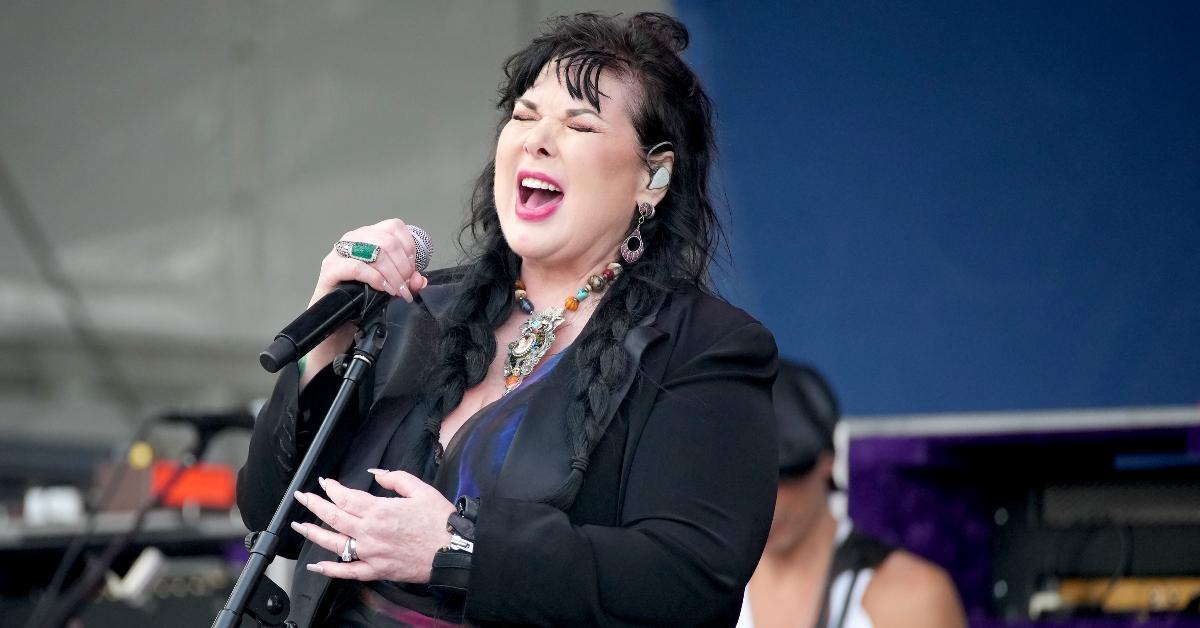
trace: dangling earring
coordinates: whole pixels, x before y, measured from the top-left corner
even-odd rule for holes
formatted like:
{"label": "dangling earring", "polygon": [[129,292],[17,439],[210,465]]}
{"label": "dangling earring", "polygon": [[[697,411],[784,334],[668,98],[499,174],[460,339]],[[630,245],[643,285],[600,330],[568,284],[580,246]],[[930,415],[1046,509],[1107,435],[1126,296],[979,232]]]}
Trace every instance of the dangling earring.
{"label": "dangling earring", "polygon": [[639,228],[647,220],[653,218],[655,211],[654,206],[649,203],[644,202],[638,204],[638,211],[639,215],[637,224],[633,230],[622,243],[619,250],[622,257],[627,263],[632,264],[636,262],[642,256],[645,251],[645,243]]}

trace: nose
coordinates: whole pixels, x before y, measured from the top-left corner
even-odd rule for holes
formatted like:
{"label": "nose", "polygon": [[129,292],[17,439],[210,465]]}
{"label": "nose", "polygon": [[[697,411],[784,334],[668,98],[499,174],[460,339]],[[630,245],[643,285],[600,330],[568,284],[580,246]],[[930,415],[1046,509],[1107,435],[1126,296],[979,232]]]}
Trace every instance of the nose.
{"label": "nose", "polygon": [[525,153],[531,156],[540,158],[553,156],[554,152],[554,146],[552,134],[548,124],[543,121],[536,124],[528,131],[523,144],[523,149]]}

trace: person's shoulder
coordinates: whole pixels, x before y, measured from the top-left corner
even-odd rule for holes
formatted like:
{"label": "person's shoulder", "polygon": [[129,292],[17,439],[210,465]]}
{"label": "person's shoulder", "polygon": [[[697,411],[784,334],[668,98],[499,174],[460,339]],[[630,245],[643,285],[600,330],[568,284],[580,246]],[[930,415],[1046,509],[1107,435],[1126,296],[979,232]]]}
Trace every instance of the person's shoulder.
{"label": "person's shoulder", "polygon": [[388,307],[387,316],[391,324],[406,324],[410,317],[430,313],[436,317],[443,316],[457,295],[462,291],[463,279],[467,271],[466,265],[428,271],[424,274],[429,283],[419,293],[421,303],[409,304],[398,298],[392,300]]}
{"label": "person's shoulder", "polygon": [[957,591],[948,573],[941,567],[908,551],[899,549],[890,553],[886,560],[877,568],[863,599],[863,606],[875,621],[876,628],[906,628],[910,626],[924,626],[932,628],[954,628],[965,626],[965,617]]}
{"label": "person's shoulder", "polygon": [[429,271],[425,275],[429,283],[422,292],[423,297],[433,312],[440,315],[450,303],[463,289],[463,282],[468,270],[468,266],[457,266]]}
{"label": "person's shoulder", "polygon": [[424,273],[426,278],[431,286],[447,285],[460,283],[465,276],[468,270],[468,266],[464,265],[437,269]]}
{"label": "person's shoulder", "polygon": [[658,315],[655,325],[672,336],[677,358],[687,359],[691,354],[731,347],[740,353],[758,354],[772,361],[777,352],[774,337],[759,321],[745,311],[710,292],[694,286],[676,285],[668,295]]}
{"label": "person's shoulder", "polygon": [[893,588],[904,589],[918,586],[935,588],[950,585],[950,579],[946,571],[934,563],[903,549],[895,549],[876,569],[876,574],[871,582]]}
{"label": "person's shoulder", "polygon": [[678,284],[673,287],[664,306],[665,315],[668,319],[681,321],[690,327],[728,331],[748,325],[762,326],[760,322],[747,312],[708,290],[692,285]]}

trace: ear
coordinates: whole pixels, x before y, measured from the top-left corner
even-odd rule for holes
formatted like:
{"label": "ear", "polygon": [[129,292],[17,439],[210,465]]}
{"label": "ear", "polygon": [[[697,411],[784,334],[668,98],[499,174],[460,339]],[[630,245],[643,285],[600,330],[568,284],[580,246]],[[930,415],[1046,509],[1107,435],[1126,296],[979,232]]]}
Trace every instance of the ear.
{"label": "ear", "polygon": [[818,460],[816,466],[821,476],[825,478],[832,478],[833,468],[835,461],[835,454],[827,451],[819,454]]}
{"label": "ear", "polygon": [[[656,206],[666,195],[670,187],[669,182],[674,170],[674,151],[664,151],[655,154],[651,161],[649,170],[645,172],[641,182],[642,186],[638,193],[636,203],[647,202]],[[665,169],[664,173],[659,172]]]}

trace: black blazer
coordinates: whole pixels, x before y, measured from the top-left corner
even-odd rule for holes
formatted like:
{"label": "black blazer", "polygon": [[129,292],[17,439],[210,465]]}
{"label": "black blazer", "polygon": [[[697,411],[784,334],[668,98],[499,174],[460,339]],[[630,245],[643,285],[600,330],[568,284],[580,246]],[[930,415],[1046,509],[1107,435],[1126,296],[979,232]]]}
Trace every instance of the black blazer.
{"label": "black blazer", "polygon": [[[559,417],[566,402],[563,390],[540,391],[516,434],[492,495],[483,496],[466,607],[467,620],[477,623],[553,625],[735,625],[746,585],[763,549],[772,516],[777,477],[777,449],[771,390],[777,367],[776,343],[769,332],[746,313],[697,289],[684,287],[663,296],[653,314],[631,329],[624,343],[633,358],[625,381],[617,388],[606,430],[594,452],[576,501],[565,513],[542,502],[568,476],[570,455]],[[340,478],[348,486],[365,490],[373,479],[365,470],[379,462],[398,422],[418,401],[436,338],[436,321],[418,307],[394,300],[388,310],[391,333],[373,373],[373,385],[344,417],[318,465],[318,474]],[[323,417],[337,379],[326,369],[298,395],[298,372],[294,366],[283,373],[255,425],[248,460],[238,476],[238,501],[245,522],[252,531],[265,528],[300,459],[306,436]],[[304,569],[303,564],[336,558],[289,530],[283,532],[281,555],[299,559],[292,594],[292,620],[308,626],[330,580]],[[423,298],[435,317],[443,312],[460,286],[451,282],[427,287]],[[313,520],[302,507],[292,518]]]}

